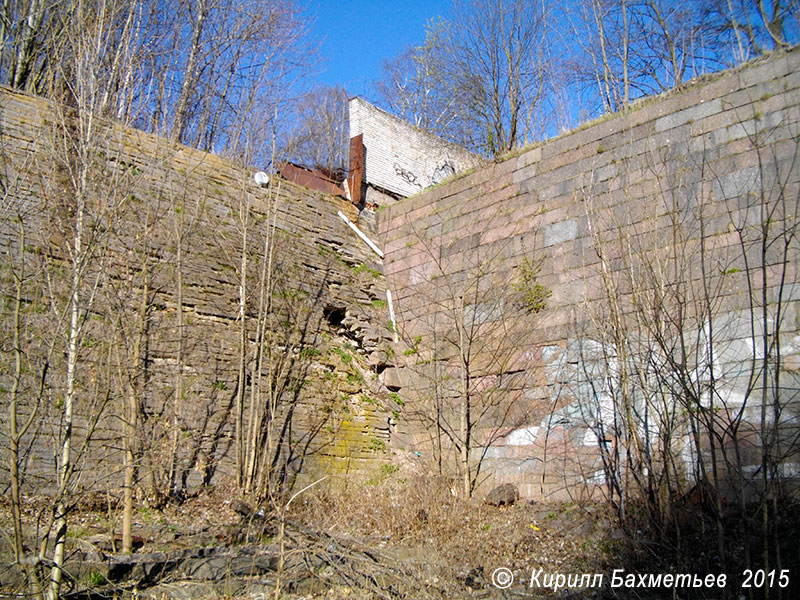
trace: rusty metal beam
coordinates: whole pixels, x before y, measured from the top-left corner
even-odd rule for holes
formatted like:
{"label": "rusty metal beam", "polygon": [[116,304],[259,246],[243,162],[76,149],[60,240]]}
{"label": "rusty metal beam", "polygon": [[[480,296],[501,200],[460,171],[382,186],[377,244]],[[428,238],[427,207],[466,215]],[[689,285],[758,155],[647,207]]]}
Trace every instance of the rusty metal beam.
{"label": "rusty metal beam", "polygon": [[352,202],[358,207],[362,201],[362,188],[365,166],[365,156],[362,133],[350,139],[348,185],[350,192]]}

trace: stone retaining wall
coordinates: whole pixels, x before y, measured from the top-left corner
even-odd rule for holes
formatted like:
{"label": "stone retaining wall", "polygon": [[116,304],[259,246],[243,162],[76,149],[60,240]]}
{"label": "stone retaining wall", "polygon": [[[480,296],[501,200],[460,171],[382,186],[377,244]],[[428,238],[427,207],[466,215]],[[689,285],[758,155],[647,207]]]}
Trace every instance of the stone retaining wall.
{"label": "stone retaining wall", "polygon": [[[252,171],[223,158],[177,145],[155,136],[102,123],[93,143],[86,246],[94,248],[86,260],[81,296],[86,320],[80,350],[74,452],[78,451],[94,415],[100,418],[88,452],[81,454],[80,487],[114,489],[121,485],[121,442],[127,407],[126,380],[132,380],[139,408],[139,483],[145,489],[151,472],[162,478],[176,446],[176,475],[187,489],[232,473],[241,322],[239,314],[243,243],[247,245],[247,382],[253,381],[260,283],[267,236],[274,235],[272,308],[267,319],[267,342],[276,358],[272,372],[264,361],[261,377],[283,387],[279,421],[292,425],[282,433],[293,468],[325,472],[362,469],[380,462],[389,435],[388,414],[373,378],[384,359],[379,351],[388,337],[384,312],[385,284],[372,252],[337,215],[337,210],[356,221],[358,211],[344,199],[320,194],[276,179],[270,189],[255,185]],[[67,307],[74,203],[70,178],[77,170],[77,154],[63,142],[62,122],[73,123],[43,100],[0,88],[0,168],[3,197],[0,245],[3,250],[3,414],[7,416],[14,362],[12,357],[14,278],[25,258],[22,321],[23,379],[20,400],[21,424],[33,408],[37,395],[36,374],[51,357],[37,419],[24,440],[22,452],[27,492],[51,489],[54,479],[54,458],[61,430],[68,320],[57,312]],[[179,276],[183,310],[180,336],[177,317]],[[177,376],[182,375],[183,398],[176,402]],[[249,205],[246,242],[242,218],[244,205]],[[19,254],[21,226],[25,231],[25,253]],[[130,354],[137,337],[141,340],[138,356]],[[7,463],[4,459],[0,481],[7,481]]]}
{"label": "stone retaining wall", "polygon": [[[699,409],[726,415],[719,426],[740,423],[741,472],[758,473],[763,437],[777,419],[782,472],[793,479],[800,473],[797,446],[799,376],[797,215],[800,179],[800,51],[794,49],[690,84],[682,91],[640,101],[628,112],[609,116],[379,211],[378,220],[388,286],[394,296],[405,356],[404,365],[391,375],[406,403],[405,447],[435,458],[437,431],[457,432],[460,406],[458,344],[442,344],[458,322],[485,328],[471,345],[474,381],[498,391],[496,402],[476,388],[472,411],[491,404],[492,419],[476,419],[473,435],[473,470],[482,454],[481,471],[490,481],[518,483],[524,496],[574,497],[607,482],[600,449],[604,445],[625,460],[621,431],[611,421],[625,396],[639,412],[656,400],[648,390],[663,394],[668,382],[642,366],[668,367],[664,345],[681,339],[696,350],[691,367],[714,393],[714,399],[699,398]],[[685,478],[699,477],[697,452],[709,453],[707,445],[696,448],[677,435],[673,453],[681,459]],[[527,284],[547,303],[544,311],[524,311],[518,297]],[[623,362],[638,391],[624,396],[617,386]],[[659,400],[666,407],[686,407],[684,392],[674,389]],[[769,390],[762,389],[760,371],[770,359]],[[687,412],[675,410],[682,427],[687,427]],[[451,454],[444,461],[452,471],[459,464]],[[512,357],[503,366],[497,362],[498,351]],[[638,441],[649,438],[641,424]],[[771,357],[763,361],[764,339]],[[730,439],[719,442],[726,455]],[[661,345],[654,341],[662,324]]]}

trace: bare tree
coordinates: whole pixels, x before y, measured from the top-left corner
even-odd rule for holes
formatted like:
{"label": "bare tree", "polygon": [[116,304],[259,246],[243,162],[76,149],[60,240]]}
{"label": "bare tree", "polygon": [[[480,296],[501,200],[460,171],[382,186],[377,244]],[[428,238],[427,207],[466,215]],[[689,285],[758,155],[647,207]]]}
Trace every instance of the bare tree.
{"label": "bare tree", "polygon": [[[132,552],[132,532],[135,491],[145,446],[142,426],[146,424],[143,415],[151,375],[149,350],[158,329],[157,320],[154,316],[159,273],[165,271],[164,266],[157,261],[153,240],[160,229],[166,226],[167,210],[157,196],[142,199],[131,193],[122,223],[109,234],[114,237],[112,260],[117,271],[106,280],[103,290],[104,309],[108,316],[113,339],[114,380],[119,391],[117,413],[121,424],[122,456],[122,552]],[[141,175],[131,178],[131,186],[137,190],[143,183]]]}
{"label": "bare tree", "polygon": [[461,128],[463,107],[459,80],[451,77],[448,56],[452,25],[443,19],[429,21],[426,25],[426,38],[423,44],[406,49],[396,57],[384,63],[382,78],[373,83],[378,100],[392,112],[415,126],[452,140],[464,142],[466,132]]}
{"label": "bare tree", "polygon": [[301,281],[302,251],[291,233],[286,231],[286,190],[277,183],[252,200],[250,220],[262,226],[251,230],[252,244],[248,249],[251,266],[248,270],[247,290],[242,313],[250,321],[249,332],[242,335],[245,351],[240,353],[240,382],[237,386],[237,469],[242,494],[259,504],[266,504],[284,520],[283,505],[300,468],[313,449],[313,441],[329,418],[325,410],[303,415],[303,426],[297,427],[297,414],[306,398],[312,360],[322,342],[323,312],[318,302],[326,285],[325,276],[319,281]]}
{"label": "bare tree", "polygon": [[[256,116],[262,120],[272,118],[276,104],[283,106],[300,94],[298,80],[313,58],[317,46],[308,40],[307,23],[299,6],[290,2],[234,2],[230,0],[169,0],[163,3],[144,0],[122,0],[99,4],[96,11],[104,29],[97,45],[96,78],[103,81],[105,98],[102,116],[111,116],[202,149],[233,154],[242,143],[243,131]],[[76,14],[86,9],[81,2],[49,3],[42,0],[9,0],[0,6],[0,76],[6,84],[40,93],[62,102],[70,101],[68,91],[74,88],[74,73],[68,63],[80,59],[69,54],[75,50],[68,39]],[[259,159],[269,159],[269,146],[260,149]]]}
{"label": "bare tree", "polygon": [[569,39],[575,40],[575,48],[582,56],[570,62],[578,89],[585,94],[594,89],[592,96],[598,99],[605,113],[627,108],[632,100],[638,97],[674,88],[682,84],[686,78],[701,74],[720,65],[713,40],[708,29],[703,27],[703,13],[698,5],[691,3],[680,5],[654,0],[588,0],[566,10],[566,18],[570,26]]}
{"label": "bare tree", "polygon": [[102,67],[110,63],[125,68],[121,48],[107,43],[114,30],[110,25],[119,15],[117,4],[102,3],[98,5],[78,5],[68,13],[68,25],[62,33],[62,51],[60,67],[70,78],[70,85],[62,90],[61,103],[50,107],[51,123],[37,139],[36,167],[41,176],[37,184],[41,205],[36,224],[41,246],[49,250],[41,254],[45,293],[51,319],[49,335],[55,350],[42,356],[64,356],[51,366],[50,385],[42,391],[58,399],[47,405],[57,407],[56,413],[47,415],[54,443],[56,485],[50,512],[50,524],[45,528],[39,551],[40,560],[47,556],[51,530],[55,532],[47,597],[58,598],[62,581],[69,508],[75,475],[101,417],[110,400],[107,378],[99,375],[107,366],[104,344],[95,343],[102,320],[92,316],[93,307],[106,273],[104,266],[109,232],[125,201],[126,182],[122,174],[109,171],[106,156],[117,151],[109,142],[108,131],[100,117],[108,112],[111,99]]}
{"label": "bare tree", "polygon": [[[32,162],[12,167],[13,160],[2,152],[2,218],[0,222],[0,236],[3,240],[3,249],[8,258],[3,264],[0,279],[5,300],[0,305],[0,318],[3,324],[1,348],[4,355],[9,356],[0,372],[3,382],[3,404],[7,406],[6,428],[0,436],[8,450],[7,459],[11,497],[14,561],[23,565],[24,547],[22,520],[21,489],[26,477],[27,459],[33,442],[38,439],[37,432],[41,422],[42,403],[47,397],[48,373],[53,363],[53,354],[57,340],[56,336],[45,337],[33,334],[44,329],[43,320],[30,299],[44,284],[44,274],[40,263],[26,252],[30,237],[35,237],[35,211],[31,205],[20,198],[24,179],[34,176]],[[35,581],[35,574],[28,573],[28,578]]]}
{"label": "bare tree", "polygon": [[55,22],[58,18],[58,10],[43,0],[31,0],[27,2],[4,2],[2,8],[2,22],[0,22],[0,41],[2,53],[0,57],[0,70],[4,83],[19,89],[39,90],[42,82],[43,72],[47,67],[47,57],[40,51],[47,39],[56,35]]}
{"label": "bare tree", "polygon": [[[796,166],[800,156],[794,123],[769,124],[748,109],[739,109],[739,123],[748,123],[745,147],[754,164],[734,177],[717,171],[711,147],[681,161],[674,149],[650,151],[646,172],[658,190],[653,204],[638,217],[621,218],[589,184],[583,194],[600,276],[600,289],[593,290],[585,311],[592,317],[578,336],[582,377],[576,380],[575,393],[592,398],[584,415],[596,435],[606,483],[622,518],[627,519],[630,500],[646,507],[650,528],[676,534],[676,556],[683,559],[684,499],[689,492],[700,495],[693,500],[716,532],[717,556],[723,565],[741,560],[749,568],[754,557],[746,543],[743,556],[737,555],[737,540],[760,532],[762,564],[784,567],[775,520],[787,498],[782,464],[797,452],[798,432],[787,415],[798,403],[796,377],[781,367],[786,340],[793,335],[791,290],[798,276],[792,267],[800,250],[793,216],[798,207]],[[737,520],[723,519],[725,497],[736,505]],[[774,139],[788,140],[779,155]]]}
{"label": "bare tree", "polygon": [[544,89],[546,57],[545,46],[547,15],[545,4],[521,0],[506,2],[489,2],[476,0],[455,3],[450,19],[433,21],[428,24],[426,44],[412,49],[385,68],[385,81],[378,83],[378,92],[391,108],[423,127],[429,127],[458,143],[487,155],[498,155],[538,138],[542,132],[537,130],[535,120]]}
{"label": "bare tree", "polygon": [[[307,66],[313,58],[317,46],[307,41],[307,26],[300,8],[292,3],[232,2],[228,0],[178,0],[166,9],[161,3],[152,3],[144,24],[139,49],[144,70],[135,100],[140,123],[148,130],[168,134],[173,138],[198,148],[234,155],[243,145],[244,129],[252,125],[251,120],[269,121],[277,112],[283,112]],[[260,149],[250,148],[249,153],[262,161],[270,159],[269,141]],[[188,28],[175,27],[172,21],[162,19],[163,10],[172,10]]]}
{"label": "bare tree", "polygon": [[299,131],[294,134],[291,145],[285,149],[289,156],[303,164],[321,169],[328,173],[342,175],[347,169],[348,127],[348,99],[346,91],[338,86],[320,86],[305,95],[300,99],[295,108]]}
{"label": "bare tree", "polygon": [[708,5],[704,15],[706,27],[718,38],[724,48],[725,64],[730,65],[737,64],[769,51],[788,48],[800,39],[800,7],[792,0],[774,0],[770,2],[758,2],[754,0],[715,0]]}
{"label": "bare tree", "polygon": [[[521,238],[504,243],[485,244],[458,254],[464,245],[458,240],[426,235],[426,231],[417,231],[416,243],[424,258],[425,277],[429,283],[420,289],[425,299],[425,309],[408,311],[398,308],[399,330],[406,348],[404,352],[406,370],[412,374],[405,386],[421,399],[411,418],[421,423],[429,434],[439,471],[458,473],[460,493],[469,498],[479,483],[483,462],[489,447],[525,418],[520,412],[521,396],[532,371],[523,367],[533,343],[529,333],[534,329],[538,313],[546,307],[549,291],[538,282],[540,261],[531,256],[512,266],[506,258],[512,245],[519,246]],[[453,211],[448,215],[442,215],[443,223],[456,217]]]}
{"label": "bare tree", "polygon": [[469,100],[484,132],[483,144],[488,154],[501,154],[531,141],[535,135],[532,119],[542,94],[545,74],[545,39],[547,16],[544,4],[518,0],[507,3],[474,2],[455,14],[454,26],[459,33],[453,57],[456,65],[466,73],[471,73],[467,89],[471,93]]}

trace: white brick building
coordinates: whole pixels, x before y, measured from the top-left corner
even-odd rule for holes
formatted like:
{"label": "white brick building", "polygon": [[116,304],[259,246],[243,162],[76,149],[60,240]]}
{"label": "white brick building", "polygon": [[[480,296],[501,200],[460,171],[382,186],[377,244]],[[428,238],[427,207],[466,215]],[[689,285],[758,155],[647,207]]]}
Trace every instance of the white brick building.
{"label": "white brick building", "polygon": [[[349,100],[350,152],[350,190],[353,201],[359,203],[362,197],[357,188],[366,193],[366,204],[385,204],[392,201],[392,197],[405,197],[413,195],[445,179],[449,176],[477,165],[482,161],[479,157],[461,147],[419,129],[360,98],[356,97]],[[358,177],[359,159],[363,159],[360,186]],[[359,135],[361,139],[361,156],[359,156]]]}

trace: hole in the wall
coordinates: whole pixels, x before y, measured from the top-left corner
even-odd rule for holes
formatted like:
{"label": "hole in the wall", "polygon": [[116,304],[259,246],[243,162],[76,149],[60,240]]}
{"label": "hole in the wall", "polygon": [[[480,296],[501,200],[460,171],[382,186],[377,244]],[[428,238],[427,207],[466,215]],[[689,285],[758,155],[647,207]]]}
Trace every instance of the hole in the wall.
{"label": "hole in the wall", "polygon": [[346,314],[346,309],[342,307],[326,306],[323,310],[323,315],[332,327],[337,328],[341,327]]}

